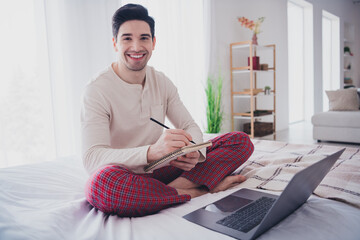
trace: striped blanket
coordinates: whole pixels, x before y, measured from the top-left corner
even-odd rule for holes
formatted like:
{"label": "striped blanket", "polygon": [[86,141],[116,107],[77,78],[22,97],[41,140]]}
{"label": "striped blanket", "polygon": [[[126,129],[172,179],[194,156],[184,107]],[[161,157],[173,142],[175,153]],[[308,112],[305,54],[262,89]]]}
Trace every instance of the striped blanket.
{"label": "striped blanket", "polygon": [[[244,175],[248,178],[244,183],[240,184],[241,187],[261,189],[275,191],[282,191],[295,173],[333,153],[342,149],[342,147],[325,145],[308,145],[290,144],[276,141],[258,140],[253,140],[255,150],[250,159],[235,172]],[[318,196],[345,202],[360,208],[360,148],[347,148],[338,160],[328,174],[313,193]]]}

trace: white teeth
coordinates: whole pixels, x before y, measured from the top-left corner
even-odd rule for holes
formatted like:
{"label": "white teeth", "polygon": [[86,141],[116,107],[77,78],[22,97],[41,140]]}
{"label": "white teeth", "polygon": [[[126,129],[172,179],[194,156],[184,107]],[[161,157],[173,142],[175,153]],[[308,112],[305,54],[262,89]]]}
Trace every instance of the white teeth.
{"label": "white teeth", "polygon": [[130,57],[135,58],[140,58],[144,56],[142,55],[130,55]]}

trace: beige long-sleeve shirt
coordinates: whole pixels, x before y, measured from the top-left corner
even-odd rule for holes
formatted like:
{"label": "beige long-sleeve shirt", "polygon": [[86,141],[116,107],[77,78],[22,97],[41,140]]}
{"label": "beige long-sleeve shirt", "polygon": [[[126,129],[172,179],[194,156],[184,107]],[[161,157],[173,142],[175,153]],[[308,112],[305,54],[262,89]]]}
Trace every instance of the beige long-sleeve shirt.
{"label": "beige long-sleeve shirt", "polygon": [[[147,164],[147,152],[150,145],[155,143],[161,135],[164,129],[150,120],[150,116],[161,122],[168,118],[175,128],[183,129],[189,133],[195,142],[199,143],[203,141],[201,131],[181,101],[176,88],[170,80],[162,73],[155,70],[151,67],[147,66],[146,73],[146,78],[144,86],[140,84],[129,84],[118,77],[111,66],[110,66],[89,82],[85,89],[83,96],[83,101],[81,113],[82,137],[83,162],[86,169],[90,174],[105,165],[111,164],[122,165],[131,170],[138,173],[143,173],[143,166]],[[201,151],[200,162],[205,159],[205,151]]]}

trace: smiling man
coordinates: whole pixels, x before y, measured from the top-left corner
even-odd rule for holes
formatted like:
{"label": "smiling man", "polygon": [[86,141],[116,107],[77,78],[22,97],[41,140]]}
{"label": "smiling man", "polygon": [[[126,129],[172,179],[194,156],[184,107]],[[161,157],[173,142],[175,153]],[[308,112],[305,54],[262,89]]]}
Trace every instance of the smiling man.
{"label": "smiling man", "polygon": [[[160,210],[189,200],[206,193],[225,190],[246,180],[242,175],[228,176],[248,159],[253,151],[253,145],[246,134],[239,132],[227,133],[211,140],[213,145],[200,152],[193,152],[171,161],[169,165],[156,170],[151,173],[143,173],[144,166],[179,148],[190,144],[192,140],[198,143],[202,142],[202,132],[182,103],[174,85],[164,74],[147,65],[156,44],[155,31],[155,23],[143,6],[130,3],[117,10],[113,17],[113,45],[118,59],[86,85],[83,97],[83,103],[81,116],[82,134],[83,163],[90,176],[86,188],[86,198],[91,205],[107,214],[116,214],[120,216],[141,216],[154,213]],[[166,116],[176,128],[165,130],[150,120],[151,117],[163,122]]]}
{"label": "smiling man", "polygon": [[[119,30],[118,35],[114,36],[113,41],[114,46],[115,50],[118,54],[119,62],[114,63],[113,67],[117,75],[121,77],[126,73],[140,72],[145,70],[145,68],[155,46],[156,38],[151,36],[149,25],[144,21],[134,20],[124,22]],[[139,82],[134,82],[137,84],[143,84],[145,78],[141,78]],[[129,83],[134,83],[130,75]],[[142,72],[139,76],[144,74]]]}

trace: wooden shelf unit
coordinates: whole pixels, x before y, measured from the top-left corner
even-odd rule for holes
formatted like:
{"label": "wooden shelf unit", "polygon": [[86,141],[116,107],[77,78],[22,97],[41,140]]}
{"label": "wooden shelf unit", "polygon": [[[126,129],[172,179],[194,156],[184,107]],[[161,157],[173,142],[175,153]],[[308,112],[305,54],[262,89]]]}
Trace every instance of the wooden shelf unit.
{"label": "wooden shelf unit", "polygon": [[[265,72],[272,73],[273,77],[271,93],[265,97],[273,97],[273,109],[271,109],[271,114],[267,115],[273,116],[273,132],[275,137],[276,127],[276,59],[276,48],[275,44],[272,44],[263,46],[255,45],[250,41],[245,41],[243,42],[230,43],[230,59],[231,93],[231,109],[232,131],[236,130],[235,129],[234,122],[235,119],[246,119],[250,120],[251,131],[249,135],[251,138],[255,138],[254,129],[254,121],[265,116],[255,116],[253,112],[257,110],[257,96],[265,96],[264,92],[260,93],[255,93],[255,89],[257,88],[257,74],[261,72]],[[267,50],[271,50],[273,66],[267,68],[267,70],[257,70],[253,69],[253,61],[249,61],[249,66],[234,66],[234,57],[241,58],[248,58],[248,56],[251,60],[253,56],[262,56],[258,54],[263,50]],[[244,74],[242,73],[249,74],[249,86],[250,86],[248,91],[234,91],[234,74]],[[234,98],[250,98],[250,112],[234,112]],[[234,49],[243,49],[241,54],[234,56]]]}
{"label": "wooden shelf unit", "polygon": [[[348,52],[344,52],[343,57],[343,77],[344,75],[343,83],[343,87],[345,88],[350,87],[354,87],[355,86],[354,79],[354,74],[353,70],[354,66],[354,60],[352,55]],[[344,41],[343,39],[344,48],[347,47],[349,48],[351,52],[354,51],[355,46],[354,41],[354,34],[355,30],[353,24],[347,23],[345,21],[344,26]]]}

